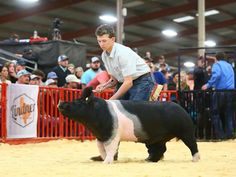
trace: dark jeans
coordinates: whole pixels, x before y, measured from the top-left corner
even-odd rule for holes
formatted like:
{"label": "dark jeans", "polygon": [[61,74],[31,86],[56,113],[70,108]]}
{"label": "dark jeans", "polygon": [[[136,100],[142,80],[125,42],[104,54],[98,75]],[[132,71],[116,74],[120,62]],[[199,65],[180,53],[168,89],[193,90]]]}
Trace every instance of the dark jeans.
{"label": "dark jeans", "polygon": [[[152,78],[150,74],[148,74],[143,76],[142,76],[133,81],[133,85],[128,91],[120,100],[139,100],[148,101],[151,93],[154,86],[154,83]],[[120,82],[117,86],[117,89],[123,84],[121,83]]]}
{"label": "dark jeans", "polygon": [[215,137],[215,138],[219,139],[228,138],[232,138],[233,136],[233,93],[227,91],[224,91],[220,92],[215,92],[213,93],[212,102],[212,123],[214,131]]}

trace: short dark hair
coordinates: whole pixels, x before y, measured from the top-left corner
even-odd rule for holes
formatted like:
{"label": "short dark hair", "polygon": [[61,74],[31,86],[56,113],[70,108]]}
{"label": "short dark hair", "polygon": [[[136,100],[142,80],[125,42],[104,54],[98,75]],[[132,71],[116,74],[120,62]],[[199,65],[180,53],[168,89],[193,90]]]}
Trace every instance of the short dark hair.
{"label": "short dark hair", "polygon": [[223,52],[219,52],[215,54],[217,55],[215,56],[217,60],[225,60],[226,58],[226,54]]}
{"label": "short dark hair", "polygon": [[98,36],[102,36],[106,34],[110,35],[109,36],[109,38],[114,37],[115,37],[115,33],[114,28],[110,25],[104,24],[99,26],[98,26],[95,32],[95,35]]}

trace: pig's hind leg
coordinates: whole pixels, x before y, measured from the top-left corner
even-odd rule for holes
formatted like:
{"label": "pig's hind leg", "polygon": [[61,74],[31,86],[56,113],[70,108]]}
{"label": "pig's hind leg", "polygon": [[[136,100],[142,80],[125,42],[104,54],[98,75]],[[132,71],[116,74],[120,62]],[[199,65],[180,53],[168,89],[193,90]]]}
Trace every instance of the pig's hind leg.
{"label": "pig's hind leg", "polygon": [[196,144],[196,139],[193,132],[185,132],[185,134],[180,137],[179,137],[190,150],[192,155],[192,161],[195,162],[199,161],[200,159],[200,155],[198,151],[197,142]]}

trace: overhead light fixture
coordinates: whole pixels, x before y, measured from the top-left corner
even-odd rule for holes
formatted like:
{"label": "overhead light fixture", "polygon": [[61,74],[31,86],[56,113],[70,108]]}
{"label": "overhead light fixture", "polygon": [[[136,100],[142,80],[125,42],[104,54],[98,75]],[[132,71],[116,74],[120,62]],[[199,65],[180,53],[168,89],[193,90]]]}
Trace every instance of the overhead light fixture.
{"label": "overhead light fixture", "polygon": [[27,3],[34,3],[40,1],[38,0],[19,0],[19,1]]}
{"label": "overhead light fixture", "polygon": [[216,46],[216,42],[212,40],[208,40],[204,42],[205,46],[208,47],[212,47]]}
{"label": "overhead light fixture", "polygon": [[186,16],[182,17],[174,19],[172,20],[178,23],[179,23],[192,20],[195,18],[192,16]]}
{"label": "overhead light fixture", "polygon": [[[218,14],[221,13],[217,10],[213,9],[214,10],[205,11],[204,15],[207,16]],[[198,13],[195,15],[198,16]]]}
{"label": "overhead light fixture", "polygon": [[177,34],[177,32],[173,30],[169,29],[165,30],[163,30],[162,33],[163,34],[168,37],[175,37]]}
{"label": "overhead light fixture", "polygon": [[184,63],[184,66],[188,68],[191,68],[195,66],[196,65],[192,62],[188,61]]}
{"label": "overhead light fixture", "polygon": [[99,16],[99,20],[100,19],[104,21],[109,23],[113,23],[117,21],[117,18],[111,15],[103,15]]}

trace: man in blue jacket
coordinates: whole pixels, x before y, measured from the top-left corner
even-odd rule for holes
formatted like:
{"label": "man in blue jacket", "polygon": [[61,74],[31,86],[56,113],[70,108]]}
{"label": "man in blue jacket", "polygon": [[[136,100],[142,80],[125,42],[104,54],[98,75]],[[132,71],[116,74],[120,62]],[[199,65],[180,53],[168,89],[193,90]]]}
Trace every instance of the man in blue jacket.
{"label": "man in blue jacket", "polygon": [[[220,52],[216,54],[216,60],[212,67],[212,73],[211,77],[208,82],[204,85],[202,86],[202,90],[205,90],[209,88],[213,88],[216,92],[213,92],[212,103],[212,123],[214,130],[216,140],[217,139],[226,139],[233,138],[233,109],[232,104],[233,100],[233,92],[227,91],[228,90],[235,89],[235,78],[234,71],[231,64],[224,60],[227,58],[223,52]],[[225,114],[224,119],[220,117],[221,113]]]}

